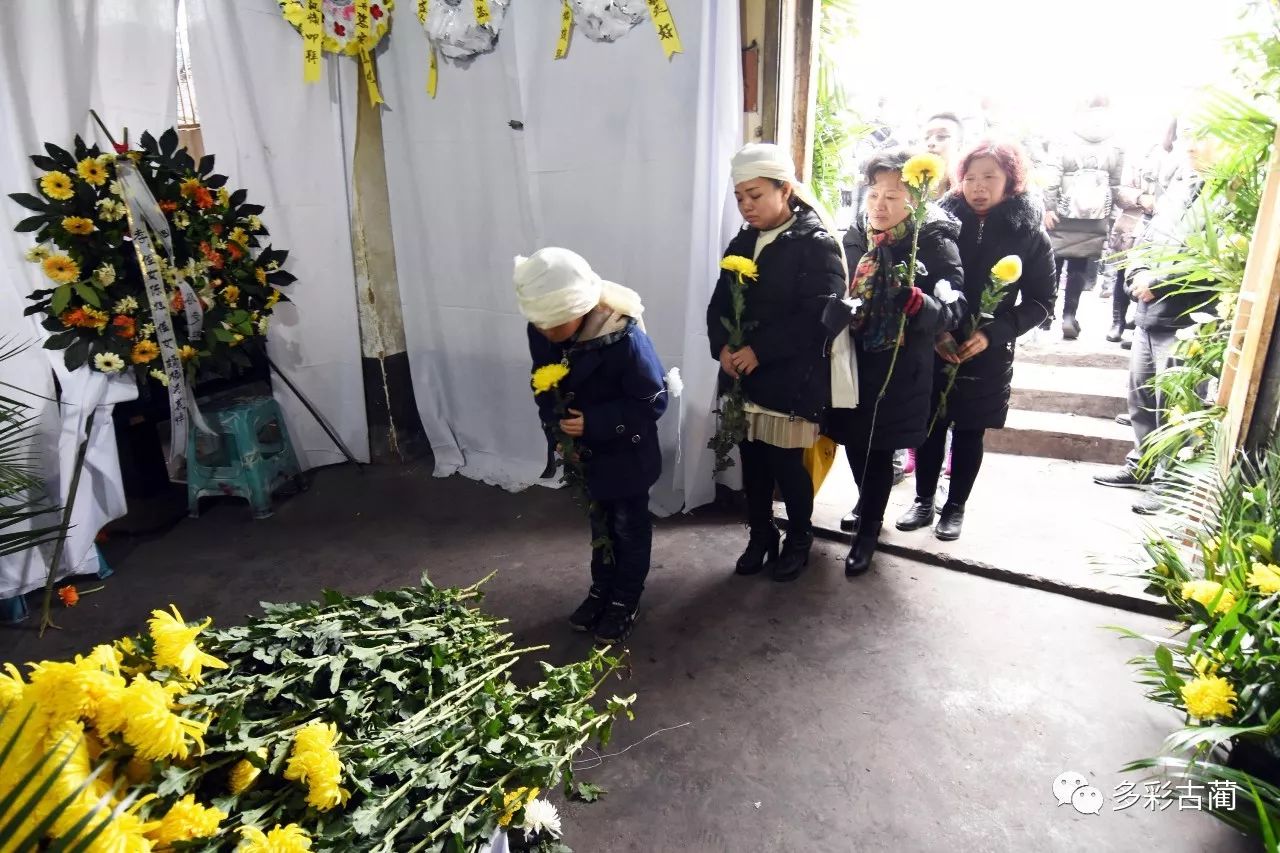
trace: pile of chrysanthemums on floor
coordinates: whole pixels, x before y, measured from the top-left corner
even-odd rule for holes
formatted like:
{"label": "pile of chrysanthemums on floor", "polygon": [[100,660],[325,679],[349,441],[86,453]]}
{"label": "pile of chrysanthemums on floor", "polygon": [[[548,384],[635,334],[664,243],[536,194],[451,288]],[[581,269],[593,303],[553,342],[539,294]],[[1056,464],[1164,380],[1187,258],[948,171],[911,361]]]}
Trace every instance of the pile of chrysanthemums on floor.
{"label": "pile of chrysanthemums on floor", "polygon": [[560,784],[573,793],[572,759],[590,740],[607,741],[615,716],[628,714],[633,697],[609,699],[600,710],[589,702],[619,662],[598,653],[585,662],[557,669],[543,663],[543,679],[521,687],[509,675],[522,654],[496,620],[475,609],[479,588],[437,589],[424,579],[422,586],[352,598],[327,591],[322,603],[265,605],[265,615],[245,626],[210,633],[208,623],[188,625],[175,609],[154,612],[146,634],[98,647],[71,662],[41,662],[0,675],[0,850],[150,850],[299,851],[311,850],[470,851],[481,849],[501,830],[514,850],[564,851],[558,813],[538,792]]}

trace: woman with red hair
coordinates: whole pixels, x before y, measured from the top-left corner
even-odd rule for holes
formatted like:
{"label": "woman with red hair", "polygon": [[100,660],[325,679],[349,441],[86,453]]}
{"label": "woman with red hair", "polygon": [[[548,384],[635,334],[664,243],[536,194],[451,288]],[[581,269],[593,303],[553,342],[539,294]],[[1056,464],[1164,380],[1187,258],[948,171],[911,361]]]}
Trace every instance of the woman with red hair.
{"label": "woman with red hair", "polygon": [[1022,263],[1022,276],[1007,288],[999,304],[976,332],[965,334],[973,325],[967,317],[956,331],[939,335],[934,386],[934,412],[946,380],[942,370],[947,363],[959,365],[959,372],[944,409],[917,454],[916,499],[911,509],[896,522],[898,530],[909,531],[931,526],[935,518],[934,496],[944,459],[947,430],[953,428],[951,485],[934,534],[941,540],[954,540],[960,536],[966,503],[981,466],[985,431],[1004,427],[1009,405],[1016,338],[1040,325],[1051,313],[1054,299],[1055,265],[1039,202],[1026,192],[1027,158],[1019,146],[1003,142],[983,141],[966,153],[957,169],[957,189],[946,196],[939,205],[960,220],[959,250],[964,270],[965,294],[969,313],[980,311],[981,295],[991,280],[992,268],[1004,256],[1017,255]]}

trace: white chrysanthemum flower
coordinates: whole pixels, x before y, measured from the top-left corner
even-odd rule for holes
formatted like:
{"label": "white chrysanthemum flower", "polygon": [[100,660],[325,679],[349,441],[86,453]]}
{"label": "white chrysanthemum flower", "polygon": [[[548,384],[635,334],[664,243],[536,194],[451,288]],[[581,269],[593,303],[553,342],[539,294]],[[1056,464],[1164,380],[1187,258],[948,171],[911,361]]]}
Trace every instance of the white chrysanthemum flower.
{"label": "white chrysanthemum flower", "polygon": [[537,834],[545,833],[556,838],[560,837],[562,829],[559,815],[554,805],[544,799],[535,799],[527,804],[524,809],[524,820],[522,828],[528,833]]}
{"label": "white chrysanthemum flower", "polygon": [[114,195],[122,197],[124,196],[124,190],[122,182],[118,180],[115,180],[109,186],[110,192]]}
{"label": "white chrysanthemum flower", "polygon": [[667,389],[671,396],[677,398],[681,396],[684,386],[683,381],[678,368],[674,366],[668,373],[665,380]]}
{"label": "white chrysanthemum flower", "polygon": [[124,369],[125,364],[122,358],[114,353],[108,353],[95,354],[94,361],[95,367],[101,372],[107,374],[113,374],[118,373]]}
{"label": "white chrysanthemum flower", "polygon": [[1188,326],[1177,329],[1174,336],[1181,341],[1189,341],[1198,337],[1199,331],[1196,326]]}
{"label": "white chrysanthemum flower", "polygon": [[1178,460],[1182,462],[1189,462],[1193,460],[1195,456],[1195,449],[1190,446],[1183,446],[1177,453]]}
{"label": "white chrysanthemum flower", "polygon": [[127,214],[127,209],[124,204],[114,199],[107,198],[97,202],[98,215],[103,221],[112,222],[122,220]]}
{"label": "white chrysanthemum flower", "polygon": [[944,304],[948,305],[957,301],[960,295],[947,280],[940,280],[934,286],[934,297]]}
{"label": "white chrysanthemum flower", "polygon": [[140,335],[145,339],[154,337],[155,333],[155,327],[153,323],[148,323],[141,327]]}
{"label": "white chrysanthemum flower", "polygon": [[262,231],[263,225],[260,219],[257,215],[250,215],[245,221],[250,231],[257,232]]}
{"label": "white chrysanthemum flower", "polygon": [[163,386],[168,387],[169,385],[169,378],[161,369],[152,369],[150,372],[150,376],[160,382]]}
{"label": "white chrysanthemum flower", "polygon": [[257,327],[259,335],[266,337],[268,332],[269,322],[269,317],[263,316],[257,322]]}
{"label": "white chrysanthemum flower", "polygon": [[175,226],[181,229],[185,229],[189,227],[190,223],[190,217],[185,211],[178,211],[174,213],[173,220]]}
{"label": "white chrysanthemum flower", "polygon": [[131,314],[137,311],[139,306],[136,300],[133,296],[126,296],[116,302],[112,309],[115,314]]}
{"label": "white chrysanthemum flower", "polygon": [[266,269],[269,271],[274,271],[279,270],[280,266],[279,262],[273,260],[267,265]]}
{"label": "white chrysanthemum flower", "polygon": [[104,288],[110,285],[116,280],[116,272],[113,266],[109,263],[102,263],[93,273],[93,281]]}
{"label": "white chrysanthemum flower", "polygon": [[38,263],[42,261],[50,255],[49,249],[42,245],[36,245],[27,250],[25,257],[29,262]]}

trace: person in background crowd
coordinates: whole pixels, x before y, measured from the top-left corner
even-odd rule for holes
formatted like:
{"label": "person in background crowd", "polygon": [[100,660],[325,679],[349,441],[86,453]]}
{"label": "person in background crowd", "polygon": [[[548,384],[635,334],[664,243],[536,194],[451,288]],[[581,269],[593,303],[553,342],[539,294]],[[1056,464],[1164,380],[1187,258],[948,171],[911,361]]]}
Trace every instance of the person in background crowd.
{"label": "person in background crowd", "polygon": [[[1136,440],[1122,467],[1094,477],[1095,482],[1104,486],[1141,489],[1160,477],[1163,465],[1158,461],[1151,473],[1140,466],[1148,437],[1166,420],[1166,405],[1155,379],[1178,364],[1174,355],[1178,330],[1192,325],[1191,313],[1207,308],[1216,298],[1216,293],[1205,284],[1191,285],[1179,282],[1158,264],[1153,264],[1149,252],[1163,247],[1174,251],[1186,245],[1187,237],[1204,229],[1203,209],[1196,203],[1203,185],[1203,178],[1218,157],[1218,145],[1211,139],[1198,139],[1187,145],[1185,158],[1157,203],[1154,214],[1134,248],[1127,278],[1129,295],[1136,303],[1134,344],[1131,351],[1128,394],[1129,414]],[[1145,515],[1156,514],[1162,506],[1156,495],[1149,493],[1133,505],[1134,512]]]}
{"label": "person in background crowd", "polygon": [[938,336],[930,420],[939,409],[938,398],[946,384],[944,364],[959,364],[958,378],[935,425],[917,451],[916,498],[911,508],[895,522],[898,530],[911,531],[931,526],[935,516],[934,497],[942,467],[948,427],[952,427],[953,468],[950,489],[934,534],[943,541],[960,537],[966,505],[982,464],[985,430],[1003,428],[1009,408],[1016,338],[1034,328],[1051,313],[1055,265],[1049,239],[1042,226],[1041,211],[1026,189],[1028,165],[1024,151],[1012,143],[983,141],[966,153],[957,169],[958,188],[943,199],[940,206],[961,221],[959,247],[969,313],[977,311],[996,262],[1011,254],[1021,258],[1022,276],[1006,289],[989,323],[966,337],[968,317],[958,330]]}
{"label": "person in background crowd", "polygon": [[1108,241],[1107,250],[1113,258],[1108,260],[1107,266],[1112,268],[1113,324],[1107,335],[1107,341],[1120,342],[1127,325],[1127,316],[1130,303],[1126,290],[1127,268],[1115,256],[1128,251],[1145,228],[1153,215],[1157,201],[1171,182],[1183,159],[1173,154],[1176,141],[1178,122],[1171,122],[1161,144],[1153,147],[1140,164],[1126,166],[1124,178],[1117,194],[1117,206],[1119,210]]}
{"label": "person in background crowd", "polygon": [[[569,370],[559,384],[560,393],[571,402],[566,411],[558,411],[555,393],[537,393],[535,398],[550,449],[557,428],[577,441],[578,454],[586,470],[587,493],[601,507],[591,520],[591,584],[587,597],[568,620],[576,630],[594,633],[598,643],[609,644],[624,641],[632,629],[650,564],[653,524],[648,510],[649,491],[663,469],[656,423],[667,408],[668,398],[661,363],[640,319],[643,309],[639,295],[627,287],[602,280],[582,257],[565,248],[542,248],[529,258],[517,257],[513,279],[519,306],[526,319],[529,349],[535,369],[565,364]],[[609,539],[612,556],[597,541]]]}
{"label": "person in background crowd", "polygon": [[960,229],[956,220],[930,201],[925,220],[920,224],[917,257],[924,270],[908,288],[898,269],[909,261],[915,223],[910,210],[911,196],[901,173],[910,156],[901,150],[885,152],[868,162],[864,175],[869,188],[865,213],[843,236],[844,251],[852,276],[847,293],[855,306],[849,325],[857,361],[859,404],[853,409],[833,408],[828,415],[826,434],[844,448],[860,494],[853,515],[854,540],[845,564],[846,577],[868,572],[876,549],[893,481],[893,450],[917,446],[925,439],[933,377],[933,344],[938,335],[956,328],[964,313],[963,274],[955,241]]}
{"label": "person in background crowd", "polygon": [[1085,102],[1077,113],[1073,135],[1052,145],[1047,162],[1048,182],[1044,194],[1044,223],[1049,232],[1060,278],[1065,268],[1066,282],[1063,290],[1062,327],[1064,339],[1075,340],[1080,334],[1080,325],[1076,316],[1080,295],[1096,283],[1099,263],[1108,234],[1123,172],[1124,154],[1112,141],[1113,134],[1110,101],[1106,96],[1097,95]]}
{"label": "person in background crowd", "polygon": [[[732,317],[732,288],[738,287],[735,273],[722,271],[705,314],[711,354],[719,363],[721,393],[740,375],[747,403],[748,437],[739,445],[751,537],[734,570],[741,575],[757,574],[770,565],[775,581],[795,580],[807,565],[812,541],[813,485],[803,459],[804,450],[818,441],[820,420],[831,398],[831,373],[826,350],[828,333],[822,322],[823,309],[831,297],[845,293],[846,271],[830,218],[805,185],[797,181],[789,152],[774,144],[749,144],[732,157],[731,172],[737,204],[746,224],[730,242],[724,255],[755,259],[758,276],[745,290],[746,345],[732,351],[723,319]],[[784,546],[773,520],[774,487],[781,492],[788,514],[788,531]]]}

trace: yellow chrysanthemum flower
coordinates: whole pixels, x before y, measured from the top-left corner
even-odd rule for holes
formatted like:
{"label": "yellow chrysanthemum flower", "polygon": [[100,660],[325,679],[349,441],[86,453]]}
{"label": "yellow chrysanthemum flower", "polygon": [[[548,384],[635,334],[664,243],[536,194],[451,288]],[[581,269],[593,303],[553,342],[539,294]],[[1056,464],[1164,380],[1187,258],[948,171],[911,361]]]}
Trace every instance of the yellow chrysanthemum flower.
{"label": "yellow chrysanthemum flower", "polygon": [[94,186],[100,186],[108,180],[108,171],[100,158],[84,158],[77,165],[77,172],[83,180]]}
{"label": "yellow chrysanthemum flower", "polygon": [[64,229],[69,233],[82,236],[92,233],[96,228],[92,220],[85,217],[77,216],[69,216],[62,219],[61,224]]}
{"label": "yellow chrysanthemum flower", "polygon": [[945,163],[942,158],[933,154],[925,153],[913,156],[903,165],[902,174],[904,182],[917,189],[922,187],[927,183],[932,185],[937,183],[945,173]]}
{"label": "yellow chrysanthemum flower", "polygon": [[265,303],[266,308],[272,308],[279,302],[281,295],[281,291],[273,288]]}
{"label": "yellow chrysanthemum flower", "polygon": [[256,827],[245,827],[239,830],[243,839],[236,853],[306,853],[312,849],[310,836],[297,824],[289,824],[284,826],[277,825],[266,834]]}
{"label": "yellow chrysanthemum flower", "polygon": [[555,363],[542,366],[536,369],[531,376],[531,385],[535,394],[545,393],[557,387],[570,371],[569,367],[561,363]]}
{"label": "yellow chrysanthemum flower", "polygon": [[216,834],[220,823],[228,817],[227,813],[216,808],[202,806],[195,801],[194,795],[188,794],[172,805],[160,821],[160,825],[149,834],[150,839],[163,850],[176,842],[210,837]]}
{"label": "yellow chrysanthemum flower", "polygon": [[66,255],[59,254],[43,259],[42,266],[43,270],[48,277],[57,283],[67,283],[77,281],[80,276],[80,269],[78,264]]}
{"label": "yellow chrysanthemum flower", "polygon": [[1222,657],[1220,653],[1215,653],[1215,659],[1198,652],[1190,655],[1189,662],[1192,669],[1198,676],[1209,676],[1216,675],[1222,662]]}
{"label": "yellow chrysanthemum flower", "polygon": [[1267,594],[1272,594],[1280,592],[1280,566],[1272,564],[1263,564],[1259,562],[1254,562],[1248,576],[1248,584]]}
{"label": "yellow chrysanthemum flower", "polygon": [[229,241],[235,242],[247,247],[249,239],[246,231],[241,227],[237,226],[229,233],[228,238]]}
{"label": "yellow chrysanthemum flower", "polygon": [[339,738],[336,726],[316,721],[306,725],[296,734],[293,748],[283,775],[288,780],[302,782],[308,786],[307,802],[318,810],[327,811],[346,803],[350,795],[348,791],[340,787],[342,766],[335,747]]}
{"label": "yellow chrysanthemum flower", "polygon": [[[1229,611],[1236,604],[1236,596],[1232,591],[1224,588],[1220,583],[1209,580],[1192,580],[1183,584],[1181,592],[1184,599],[1197,601],[1206,608],[1213,607],[1213,612],[1221,613]],[[1213,606],[1216,599],[1217,605]]]}
{"label": "yellow chrysanthemum flower", "polygon": [[35,700],[39,709],[46,715],[51,725],[94,716],[100,701],[122,682],[118,677],[103,671],[94,661],[78,658],[75,662],[54,662],[44,661],[33,665],[27,689]]}
{"label": "yellow chrysanthemum flower", "polygon": [[185,180],[181,183],[179,188],[181,197],[190,198],[194,196],[199,189],[201,189],[202,185],[199,179],[194,177]]}
{"label": "yellow chrysanthemum flower", "polygon": [[171,758],[186,759],[190,753],[190,742],[194,741],[202,752],[204,747],[203,738],[209,723],[180,716],[173,711],[171,691],[164,686],[143,676],[137,676],[125,691],[121,708],[127,719],[122,735],[141,758],[152,760]]}
{"label": "yellow chrysanthemum flower", "polygon": [[743,256],[731,255],[722,259],[720,263],[720,268],[734,273],[744,278],[758,279],[758,268],[756,262]]}
{"label": "yellow chrysanthemum flower", "polygon": [[145,340],[133,345],[131,352],[131,360],[133,364],[144,364],[153,360],[158,356],[160,351],[158,345],[154,342],[149,340]]}
{"label": "yellow chrysanthemum flower", "polygon": [[217,196],[218,204],[224,207],[228,207],[230,203],[230,194],[225,187],[218,189]]}
{"label": "yellow chrysanthemum flower", "polygon": [[180,348],[178,353],[182,361],[188,361],[198,356],[198,351],[190,345],[184,345]]}
{"label": "yellow chrysanthemum flower", "polygon": [[152,617],[148,622],[150,632],[155,644],[155,660],[158,666],[175,670],[196,683],[202,682],[202,668],[225,669],[227,664],[202,651],[195,641],[196,636],[212,623],[212,619],[208,618],[198,626],[188,627],[175,606],[171,604],[172,614],[159,610],[152,611]]}
{"label": "yellow chrysanthemum flower", "polygon": [[[232,768],[229,775],[229,788],[232,793],[238,795],[251,787],[262,771],[259,767],[247,759],[241,759]],[[254,751],[257,758],[265,761],[268,754],[266,748],[260,748]]]}
{"label": "yellow chrysanthemum flower", "polygon": [[994,278],[1003,283],[1008,284],[1018,281],[1022,275],[1023,267],[1021,259],[1018,255],[1009,255],[1000,259],[992,268],[991,273]]}
{"label": "yellow chrysanthemum flower", "polygon": [[145,822],[137,815],[135,810],[148,800],[143,797],[131,810],[112,817],[111,812],[106,810],[102,811],[103,819],[91,821],[91,825],[85,832],[94,830],[100,824],[104,825],[102,834],[97,837],[90,849],[94,851],[110,851],[110,853],[150,853],[155,847],[146,834],[156,829],[158,822]]}
{"label": "yellow chrysanthemum flower", "polygon": [[0,711],[3,711],[18,701],[23,695],[26,688],[26,684],[19,670],[11,663],[6,663],[0,674]]}
{"label": "yellow chrysanthemum flower", "polygon": [[1197,677],[1182,687],[1181,694],[1189,714],[1201,720],[1225,717],[1229,717],[1235,712],[1234,703],[1237,697],[1234,689],[1228,681],[1220,676],[1211,675]]}
{"label": "yellow chrysanthemum flower", "polygon": [[532,788],[521,787],[508,792],[504,796],[504,810],[498,819],[499,826],[508,826],[516,813],[523,807],[534,800],[538,796],[540,789],[536,787]]}
{"label": "yellow chrysanthemum flower", "polygon": [[229,307],[236,307],[238,301],[240,296],[240,289],[235,285],[227,285],[222,291],[222,295],[224,299]]}
{"label": "yellow chrysanthemum flower", "polygon": [[70,199],[74,194],[71,177],[60,171],[53,171],[42,176],[39,183],[42,191],[49,198],[60,201]]}

